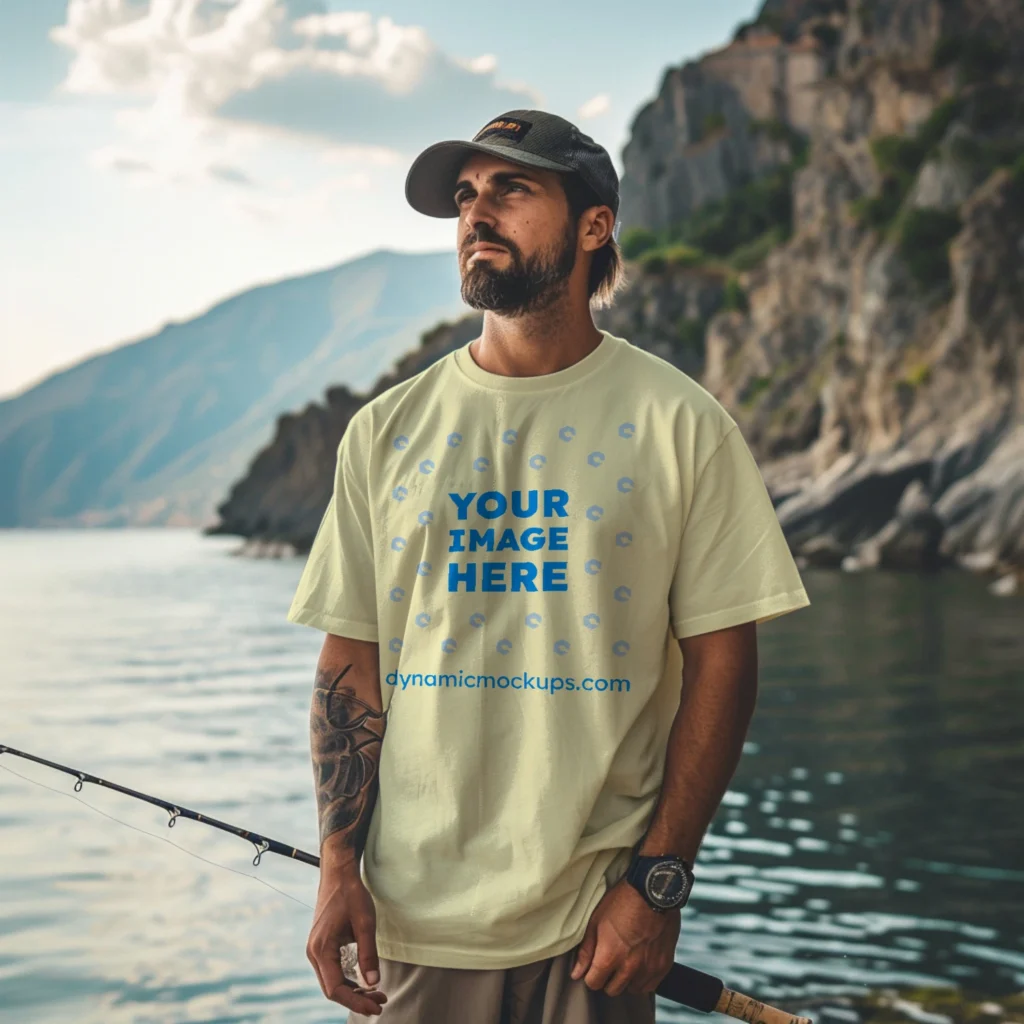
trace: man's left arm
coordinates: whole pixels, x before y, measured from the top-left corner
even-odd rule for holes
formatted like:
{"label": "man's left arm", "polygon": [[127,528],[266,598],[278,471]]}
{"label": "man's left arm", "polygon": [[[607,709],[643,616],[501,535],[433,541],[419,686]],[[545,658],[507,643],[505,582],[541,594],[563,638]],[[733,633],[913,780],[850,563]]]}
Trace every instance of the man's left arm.
{"label": "man's left arm", "polygon": [[[681,698],[669,735],[664,775],[657,805],[638,851],[643,856],[676,855],[693,864],[704,835],[736,769],[757,698],[757,647],[755,622],[747,623],[679,640],[684,659]],[[680,910],[657,913],[631,884],[624,879],[609,889],[593,912],[579,949],[572,977],[614,997],[626,991],[637,993],[653,991],[672,966],[680,925]]]}

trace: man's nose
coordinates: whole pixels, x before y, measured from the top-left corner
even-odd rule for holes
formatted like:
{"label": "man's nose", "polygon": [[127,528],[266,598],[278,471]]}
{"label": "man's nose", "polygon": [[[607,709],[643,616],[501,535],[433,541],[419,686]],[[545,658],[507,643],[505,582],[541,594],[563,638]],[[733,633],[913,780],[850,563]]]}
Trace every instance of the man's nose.
{"label": "man's nose", "polygon": [[496,222],[496,213],[494,203],[486,194],[480,193],[470,201],[465,210],[465,225],[471,231],[476,231],[479,224],[484,224],[488,227],[493,228]]}

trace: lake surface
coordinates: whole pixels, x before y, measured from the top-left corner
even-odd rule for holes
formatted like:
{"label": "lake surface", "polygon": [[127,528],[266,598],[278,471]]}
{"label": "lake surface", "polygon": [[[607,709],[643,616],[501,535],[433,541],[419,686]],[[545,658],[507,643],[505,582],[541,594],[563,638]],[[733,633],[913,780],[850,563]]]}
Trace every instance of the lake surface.
{"label": "lake surface", "polygon": [[[926,577],[807,573],[813,607],[761,627],[761,694],[745,757],[701,851],[693,899],[685,912],[677,959],[719,975],[731,986],[770,1001],[905,985],[958,984],[996,997],[1024,988],[1024,601],[990,597],[982,580],[959,574]],[[302,561],[254,561],[230,557],[238,542],[180,531],[40,532],[0,531],[0,741],[316,851],[316,820],[308,753],[308,701],[320,635],[284,621]],[[256,869],[247,843],[184,819],[169,831],[161,810],[89,785],[76,798],[71,778],[17,758],[0,758],[0,880],[0,1021],[93,1024],[341,1021],[344,1013],[323,999],[303,953],[318,872],[269,854]],[[699,1019],[664,1004],[658,1021]]]}

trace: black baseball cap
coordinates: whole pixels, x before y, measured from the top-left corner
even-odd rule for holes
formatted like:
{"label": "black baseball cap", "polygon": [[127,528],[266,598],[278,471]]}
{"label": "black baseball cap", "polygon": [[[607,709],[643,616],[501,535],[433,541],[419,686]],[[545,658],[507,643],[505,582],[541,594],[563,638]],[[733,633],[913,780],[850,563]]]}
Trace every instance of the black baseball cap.
{"label": "black baseball cap", "polygon": [[560,116],[540,110],[519,109],[509,111],[488,122],[470,141],[452,140],[435,143],[420,153],[411,166],[407,176],[405,188],[407,200],[414,209],[430,217],[456,218],[459,211],[454,199],[454,189],[459,169],[472,152],[485,152],[524,166],[578,175],[591,188],[599,204],[609,206],[616,215],[619,204],[618,177],[607,151],[574,125]]}

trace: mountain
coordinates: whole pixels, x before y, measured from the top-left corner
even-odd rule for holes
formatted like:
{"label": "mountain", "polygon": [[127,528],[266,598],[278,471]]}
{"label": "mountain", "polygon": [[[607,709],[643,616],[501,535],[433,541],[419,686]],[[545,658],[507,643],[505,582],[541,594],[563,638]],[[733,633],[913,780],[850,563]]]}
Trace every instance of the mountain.
{"label": "mountain", "polygon": [[[791,547],[805,565],[929,569],[952,562],[1024,580],[1024,8],[1018,0],[766,0],[758,15],[720,49],[664,72],[656,95],[636,113],[623,157],[621,245],[628,261],[629,285],[595,321],[695,376],[729,408],[757,456]],[[223,531],[304,547],[328,497],[322,488],[300,521],[294,516],[295,481],[330,480],[337,442],[351,413],[368,395],[349,391],[286,420],[221,510]],[[446,326],[368,394],[418,370],[430,344],[440,353],[479,321]]]}
{"label": "mountain", "polygon": [[409,254],[379,251],[329,269],[247,290],[184,323],[170,323],[153,335],[83,361],[0,404],[0,527],[48,525],[207,524],[230,482],[242,473],[253,451],[268,441],[276,416],[319,395],[336,380],[368,385],[396,356],[414,344],[422,328],[461,309],[458,268],[453,253]]}

